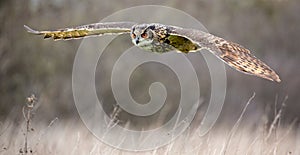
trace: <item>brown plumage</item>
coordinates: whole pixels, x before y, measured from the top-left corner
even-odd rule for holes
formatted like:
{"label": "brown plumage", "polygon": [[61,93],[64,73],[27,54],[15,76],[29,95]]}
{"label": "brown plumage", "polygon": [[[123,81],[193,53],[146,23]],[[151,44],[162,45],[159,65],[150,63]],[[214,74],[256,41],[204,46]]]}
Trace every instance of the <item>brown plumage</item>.
{"label": "brown plumage", "polygon": [[117,34],[128,33],[132,30],[130,28],[136,23],[128,22],[111,22],[109,23],[97,23],[79,26],[72,28],[66,28],[50,31],[36,31],[25,25],[24,26],[26,30],[30,33],[38,35],[43,35],[45,39],[49,38],[53,38],[55,40],[64,40],[82,38],[88,36],[110,34]]}
{"label": "brown plumage", "polygon": [[225,41],[223,44],[216,44],[216,46],[220,49],[221,53],[219,56],[222,59],[230,66],[244,73],[250,74],[267,79],[273,81],[279,82],[281,81],[279,77],[270,67],[250,53],[250,51],[242,46],[235,43]]}
{"label": "brown plumage", "polygon": [[130,22],[111,22],[107,23],[98,23],[85,25],[72,28],[67,28],[51,31],[39,31],[33,30],[27,26],[24,26],[30,34],[42,35],[46,38],[52,38],[55,40],[61,40],[81,38],[89,36],[112,34],[117,34],[130,33],[132,41],[135,45],[146,50],[159,53],[163,53],[176,50],[183,53],[196,52],[202,49],[207,49],[234,69],[247,74],[253,75],[273,81],[279,82],[281,81],[278,75],[266,64],[251,54],[249,50],[238,44],[226,40],[208,33],[199,30],[183,28],[175,26],[154,23],[150,24],[138,24]]}
{"label": "brown plumage", "polygon": [[[175,28],[171,28],[170,34],[177,36],[183,36],[194,42],[194,43],[200,47],[196,51],[200,49],[207,49],[230,66],[231,67],[241,72],[248,74],[253,75],[273,81],[279,82],[281,81],[279,77],[274,70],[273,70],[267,65],[253,55],[252,55],[250,51],[242,46],[236,43],[231,42],[224,39],[202,31],[190,29],[184,29],[177,27],[173,27]],[[196,50],[190,50],[193,52]]]}

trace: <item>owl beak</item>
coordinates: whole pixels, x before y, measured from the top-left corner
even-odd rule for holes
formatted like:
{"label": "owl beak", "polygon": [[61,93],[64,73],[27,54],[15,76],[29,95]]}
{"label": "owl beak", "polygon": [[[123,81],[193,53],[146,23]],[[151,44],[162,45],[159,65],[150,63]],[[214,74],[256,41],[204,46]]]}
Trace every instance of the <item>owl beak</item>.
{"label": "owl beak", "polygon": [[136,45],[138,45],[140,42],[140,38],[138,37],[134,38],[132,38],[132,43]]}
{"label": "owl beak", "polygon": [[136,45],[138,45],[140,41],[139,42],[139,38],[137,38],[134,40]]}

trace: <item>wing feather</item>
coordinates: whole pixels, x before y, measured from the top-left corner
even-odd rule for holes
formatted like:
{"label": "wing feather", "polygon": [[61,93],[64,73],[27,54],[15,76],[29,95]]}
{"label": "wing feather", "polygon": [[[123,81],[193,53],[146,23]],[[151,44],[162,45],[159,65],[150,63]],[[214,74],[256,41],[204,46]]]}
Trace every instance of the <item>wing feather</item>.
{"label": "wing feather", "polygon": [[231,42],[224,39],[202,31],[198,30],[190,29],[186,29],[178,27],[170,27],[170,35],[179,36],[184,37],[190,40],[199,46],[199,50],[204,48],[207,49],[230,66],[235,69],[241,72],[248,74],[253,75],[273,81],[279,82],[281,81],[277,73],[273,70],[266,64],[262,61],[258,59],[253,55],[252,55],[250,51],[242,46],[236,43]]}
{"label": "wing feather", "polygon": [[108,22],[106,23],[97,23],[79,26],[72,28],[66,28],[50,31],[40,31],[34,30],[29,27],[25,25],[24,26],[25,29],[30,33],[37,35],[43,35],[45,40],[47,38],[52,38],[55,40],[63,40],[81,38],[88,36],[99,35],[113,34],[117,34],[130,33],[131,29],[132,26],[136,24],[137,23],[129,22]]}

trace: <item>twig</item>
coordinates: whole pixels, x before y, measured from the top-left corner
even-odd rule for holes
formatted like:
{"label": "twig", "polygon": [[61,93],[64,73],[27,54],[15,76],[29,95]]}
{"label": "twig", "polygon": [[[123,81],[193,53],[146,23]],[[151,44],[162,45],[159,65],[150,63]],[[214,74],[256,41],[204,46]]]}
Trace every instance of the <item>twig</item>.
{"label": "twig", "polygon": [[52,127],[52,126],[58,119],[58,117],[57,117],[53,119],[49,124],[45,130],[45,131],[42,132],[39,137],[35,146],[36,148],[38,146],[40,142],[42,137],[45,135],[47,130],[51,127]]}
{"label": "twig", "polygon": [[72,155],[75,154],[76,150],[77,151],[80,141],[80,132],[77,133],[77,138],[76,143],[71,153]]}
{"label": "twig", "polygon": [[252,96],[248,101],[243,109],[242,114],[241,112],[240,116],[237,121],[234,125],[232,129],[229,134],[229,138],[228,136],[225,147],[223,154],[225,155],[228,147],[231,142],[233,136],[237,130],[242,119],[247,108],[248,107],[255,96],[255,91]]}
{"label": "twig", "polygon": [[119,124],[120,123],[122,123],[118,117],[119,117],[119,113],[122,112],[122,107],[121,109],[119,105],[115,105],[113,110],[111,114],[110,115],[110,120],[108,124],[108,127],[113,127]]}
{"label": "twig", "polygon": [[[37,101],[37,99],[33,93],[31,96],[26,98],[26,105],[22,107],[24,108],[22,110],[24,118],[26,122],[26,130],[24,139],[25,143],[24,141],[24,146],[23,151],[21,148],[20,151],[18,152],[27,154],[28,152],[28,135],[31,130],[30,126],[30,122],[33,116],[32,112],[35,105],[36,105]],[[32,152],[32,150],[29,151]]]}
{"label": "twig", "polygon": [[97,143],[95,143],[93,147],[89,153],[89,155],[96,154],[95,151],[96,153],[96,149],[97,149],[99,144]]}
{"label": "twig", "polygon": [[293,127],[296,123],[298,120],[298,118],[295,118],[292,122],[291,124],[283,136],[281,136],[281,139],[280,139],[276,142],[274,146],[272,146],[272,147],[267,154],[271,154],[272,150],[278,149],[277,148],[277,146],[282,142],[284,138],[286,138],[288,134],[289,134]]}
{"label": "twig", "polygon": [[[274,112],[274,117],[278,116],[277,115],[277,109],[278,99],[278,95],[277,93],[275,99]],[[278,137],[277,132],[275,127],[274,134],[275,132],[275,138],[277,141]],[[279,127],[280,123],[280,119],[277,124],[277,127]]]}
{"label": "twig", "polygon": [[152,155],[156,155],[158,150],[158,148],[157,148],[152,151]]}
{"label": "twig", "polygon": [[259,138],[260,134],[259,136],[258,134],[249,146],[246,152],[246,155],[248,155],[250,153],[251,149]]}
{"label": "twig", "polygon": [[285,102],[287,101],[288,97],[286,96],[279,111],[272,122],[268,131],[268,133],[265,140],[266,141],[269,139],[272,133],[272,132],[276,127],[276,125],[281,116],[283,111],[286,106],[286,103]]}

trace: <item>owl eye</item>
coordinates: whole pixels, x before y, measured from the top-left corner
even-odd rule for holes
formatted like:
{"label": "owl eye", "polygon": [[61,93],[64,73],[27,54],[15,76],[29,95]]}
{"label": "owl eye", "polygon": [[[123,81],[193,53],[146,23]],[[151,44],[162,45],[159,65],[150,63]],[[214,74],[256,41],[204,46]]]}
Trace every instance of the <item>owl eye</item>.
{"label": "owl eye", "polygon": [[136,35],[133,33],[131,34],[132,38],[136,38]]}
{"label": "owl eye", "polygon": [[142,33],[141,36],[143,38],[147,38],[148,36],[148,34],[146,33]]}

